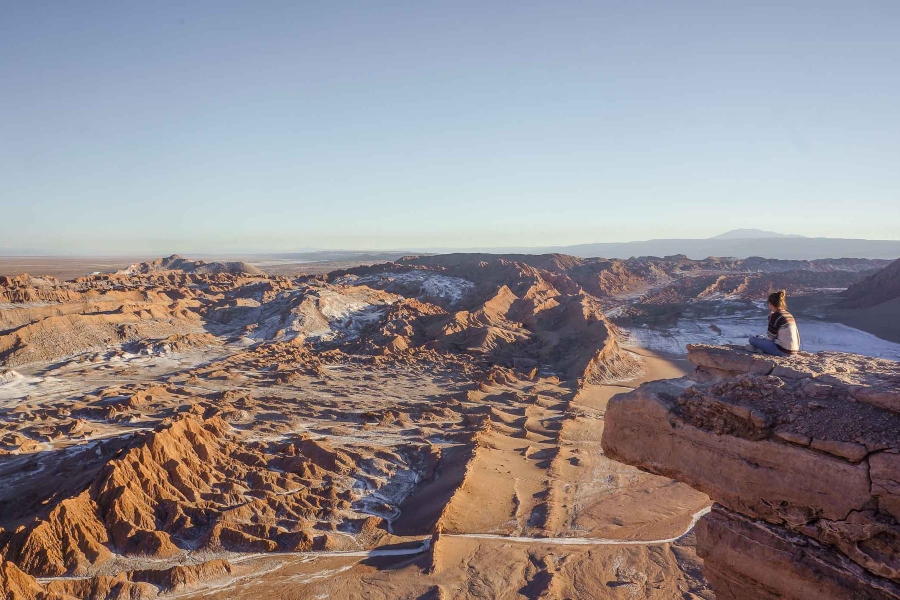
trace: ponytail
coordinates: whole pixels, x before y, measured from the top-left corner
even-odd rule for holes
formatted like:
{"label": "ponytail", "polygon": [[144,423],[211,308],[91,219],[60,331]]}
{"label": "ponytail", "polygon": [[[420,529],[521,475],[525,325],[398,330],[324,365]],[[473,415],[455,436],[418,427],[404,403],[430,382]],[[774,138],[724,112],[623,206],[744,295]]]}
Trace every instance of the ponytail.
{"label": "ponytail", "polygon": [[787,309],[786,296],[786,290],[780,290],[775,292],[770,293],[768,297],[768,302],[772,304],[777,310],[783,310]]}

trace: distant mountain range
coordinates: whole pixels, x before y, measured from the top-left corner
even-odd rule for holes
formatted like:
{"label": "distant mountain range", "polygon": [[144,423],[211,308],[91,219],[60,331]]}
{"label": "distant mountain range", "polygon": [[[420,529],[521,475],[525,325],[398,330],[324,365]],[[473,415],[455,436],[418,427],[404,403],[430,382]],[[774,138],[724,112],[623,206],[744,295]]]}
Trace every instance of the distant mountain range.
{"label": "distant mountain range", "polygon": [[649,256],[661,257],[683,255],[696,260],[712,257],[729,257],[741,259],[752,257],[789,260],[811,260],[833,258],[862,258],[892,260],[900,258],[900,240],[876,240],[841,238],[808,237],[754,229],[735,229],[710,238],[697,239],[683,238],[656,239],[630,242],[593,243],[573,245],[537,247],[476,247],[463,249],[440,247],[414,249],[411,253],[426,254],[464,253],[519,254],[538,254],[559,253],[583,258],[596,257],[615,259]]}
{"label": "distant mountain range", "polygon": [[[660,257],[682,255],[698,260],[710,257],[729,257],[741,259],[752,257],[789,260],[811,260],[833,258],[860,258],[894,260],[900,257],[900,240],[876,240],[841,238],[807,237],[755,229],[735,229],[710,238],[700,239],[657,239],[629,242],[594,243],[560,246],[534,247],[483,247],[459,248],[441,247],[386,250],[348,250],[304,249],[293,252],[214,252],[192,253],[197,256],[253,261],[251,257],[304,262],[337,261],[390,261],[406,255],[443,254],[449,253],[536,254],[560,253],[584,258],[599,257],[614,259],[648,256]],[[0,246],[0,256],[64,256],[64,253],[35,249],[18,249]],[[88,252],[81,251],[78,256],[93,256]]]}
{"label": "distant mountain range", "polygon": [[720,240],[751,239],[776,238],[805,238],[805,236],[789,234],[784,234],[757,229],[736,229],[714,236],[709,239]]}
{"label": "distant mountain range", "polygon": [[667,256],[683,254],[693,259],[702,259],[710,256],[744,258],[755,256],[776,259],[811,260],[829,258],[860,258],[893,259],[900,257],[900,240],[877,240],[834,238],[813,238],[756,230],[738,229],[708,239],[658,239],[621,243],[598,243],[530,249],[529,252],[556,252],[582,257],[626,258],[641,256]]}

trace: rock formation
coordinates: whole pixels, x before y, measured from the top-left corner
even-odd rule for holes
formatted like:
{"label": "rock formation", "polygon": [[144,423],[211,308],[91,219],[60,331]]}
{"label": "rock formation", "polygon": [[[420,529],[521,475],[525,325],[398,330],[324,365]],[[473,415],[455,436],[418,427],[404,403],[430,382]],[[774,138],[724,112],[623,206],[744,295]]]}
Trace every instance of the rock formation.
{"label": "rock formation", "polygon": [[[502,257],[484,261],[482,255],[449,255],[419,260],[410,259],[400,264],[375,265],[334,274],[331,281],[358,285],[362,283],[392,292],[418,296],[406,311],[391,311],[388,325],[373,342],[384,341],[386,349],[405,349],[418,346],[452,352],[466,352],[489,357],[493,361],[507,366],[542,365],[566,378],[597,382],[621,377],[637,371],[638,365],[619,348],[614,327],[607,322],[595,297],[588,294],[562,270],[551,271]],[[563,268],[572,257],[552,256],[530,261],[545,266]],[[444,310],[429,310],[421,305],[425,299]]]}
{"label": "rock formation", "polygon": [[147,274],[168,271],[176,271],[207,275],[213,274],[250,275],[266,275],[263,271],[258,268],[243,262],[210,262],[185,259],[178,255],[171,256],[133,265],[119,273],[128,275],[137,274]]}
{"label": "rock formation", "polygon": [[845,298],[840,304],[840,308],[866,308],[875,306],[879,304],[900,298],[900,258],[886,267],[863,280],[849,287],[844,294]]}
{"label": "rock formation", "polygon": [[14,563],[0,559],[0,595],[7,600],[50,600],[44,589],[40,586],[35,578],[21,571]]}
{"label": "rock formation", "polygon": [[101,575],[83,578],[60,578],[50,580],[43,584],[33,577],[21,571],[12,562],[0,561],[0,594],[6,600],[103,600],[107,599],[152,600],[163,594],[179,591],[208,579],[220,578],[232,573],[232,566],[225,560],[217,559],[194,565],[167,567],[169,568],[124,571],[116,575]]}
{"label": "rock formation", "polygon": [[[0,597],[53,599],[151,599],[177,590],[178,597],[261,598],[283,583],[304,588],[297,597],[484,597],[713,598],[699,570],[693,526],[715,495],[721,503],[700,526],[706,541],[738,534],[761,540],[785,527],[809,539],[812,564],[830,565],[828,573],[860,573],[857,584],[893,580],[894,507],[889,425],[870,418],[864,428],[848,417],[838,437],[816,430],[830,406],[825,373],[841,373],[861,410],[886,412],[897,404],[890,380],[874,385],[882,363],[827,356],[792,360],[792,370],[761,357],[709,350],[702,385],[743,372],[763,373],[765,397],[788,397],[799,388],[814,398],[792,412],[812,425],[810,431],[794,431],[767,405],[747,413],[763,434],[734,425],[736,440],[757,444],[756,437],[835,461],[832,471],[858,487],[824,505],[806,506],[802,494],[786,497],[786,507],[743,501],[743,488],[685,485],[608,459],[600,451],[607,400],[636,380],[683,375],[683,364],[634,345],[634,326],[605,316],[642,302],[756,312],[753,300],[774,281],[795,282],[798,290],[856,282],[878,261],[782,261],[645,257],[620,261],[552,255],[448,255],[410,258],[316,276],[275,277],[238,263],[205,263],[174,256],[69,281],[27,276],[0,278]],[[723,559],[708,563],[715,582],[732,572]],[[880,487],[860,501],[862,470]],[[701,424],[722,420],[712,409],[687,415]],[[827,496],[827,485],[808,477],[803,488]],[[829,548],[838,547],[844,562],[832,560]],[[430,551],[424,540],[438,531]]]}
{"label": "rock formation", "polygon": [[609,401],[602,447],[607,456],[650,472],[678,479],[707,494],[717,503],[697,527],[698,554],[704,559],[704,573],[719,599],[900,599],[900,363],[838,353],[802,354],[788,359],[757,355],[729,347],[691,346],[688,356],[697,369],[690,379],[651,382]]}
{"label": "rock formation", "polygon": [[[81,490],[76,486],[60,499],[65,488],[54,486],[48,499],[34,498],[35,505],[44,508],[43,515],[11,531],[0,530],[0,554],[31,575],[46,577],[89,574],[114,557],[111,550],[123,554],[167,558],[186,548],[268,551],[281,550],[294,551],[339,546],[342,541],[314,528],[339,516],[344,510],[352,522],[352,469],[357,456],[330,447],[327,443],[302,437],[271,443],[238,444],[229,435],[229,426],[217,416],[203,420],[189,414],[136,439],[115,454]],[[382,461],[402,461],[401,457],[384,452]]]}
{"label": "rock formation", "polygon": [[682,301],[693,298],[712,287],[721,294],[747,298],[758,298],[774,288],[787,288],[792,295],[821,288],[842,288],[857,282],[887,266],[890,261],[865,259],[779,260],[752,257],[747,259],[715,258],[692,260],[682,255],[663,257],[644,257],[625,259],[581,258],[560,254],[529,255],[517,254],[460,254],[405,257],[393,263],[354,268],[343,272],[361,275],[390,270],[403,273],[411,268],[425,269],[478,282],[488,280],[495,285],[523,266],[548,275],[558,281],[566,279],[597,298],[606,298],[684,280],[686,286],[680,292]]}

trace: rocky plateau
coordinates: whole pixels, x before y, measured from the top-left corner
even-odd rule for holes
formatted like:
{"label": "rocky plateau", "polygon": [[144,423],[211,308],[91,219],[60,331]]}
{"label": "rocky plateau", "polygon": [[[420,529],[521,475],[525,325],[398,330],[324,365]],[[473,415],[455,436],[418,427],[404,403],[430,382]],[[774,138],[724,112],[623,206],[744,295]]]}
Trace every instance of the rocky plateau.
{"label": "rocky plateau", "polygon": [[837,353],[804,354],[786,359],[755,355],[741,349],[700,345],[688,347],[688,357],[697,369],[686,378],[649,383],[609,401],[602,447],[607,457],[683,482],[708,495],[716,503],[697,525],[697,552],[704,561],[703,572],[718,599],[900,599],[900,363]]}

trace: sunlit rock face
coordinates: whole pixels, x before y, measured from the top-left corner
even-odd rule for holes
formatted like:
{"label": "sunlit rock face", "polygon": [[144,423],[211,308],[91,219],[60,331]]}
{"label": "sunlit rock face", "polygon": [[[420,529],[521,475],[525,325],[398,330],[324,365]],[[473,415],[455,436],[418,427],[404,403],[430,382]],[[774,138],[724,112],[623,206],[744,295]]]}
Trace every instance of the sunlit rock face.
{"label": "sunlit rock face", "polygon": [[717,504],[697,525],[698,554],[705,559],[704,573],[718,597],[739,600],[761,598],[900,598],[900,395],[900,363],[841,353],[804,354],[788,358],[761,356],[730,347],[691,346],[687,354],[697,371],[688,379],[652,382],[609,401],[602,447],[607,456],[656,474],[672,477],[708,494]]}

